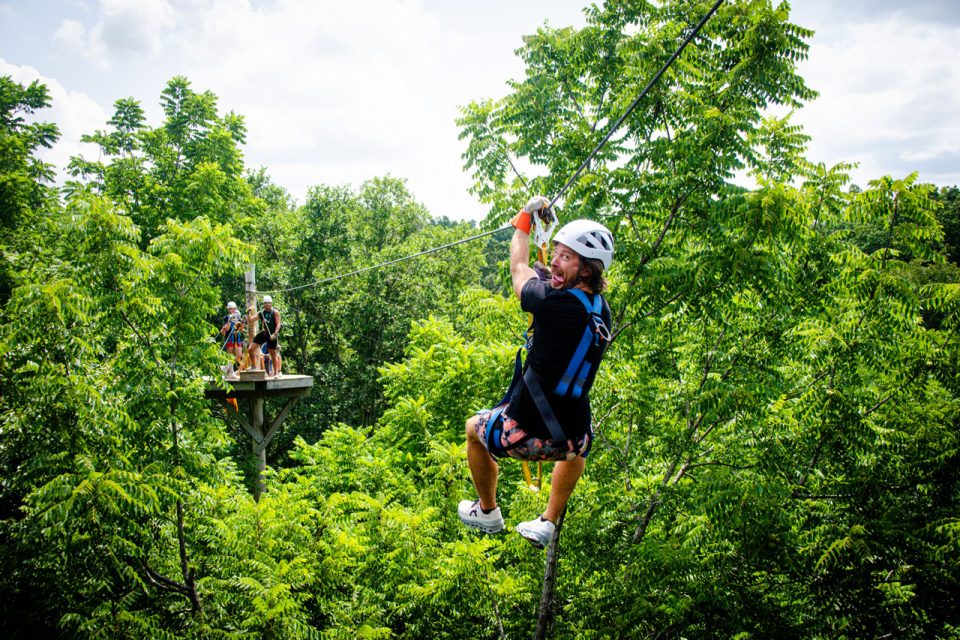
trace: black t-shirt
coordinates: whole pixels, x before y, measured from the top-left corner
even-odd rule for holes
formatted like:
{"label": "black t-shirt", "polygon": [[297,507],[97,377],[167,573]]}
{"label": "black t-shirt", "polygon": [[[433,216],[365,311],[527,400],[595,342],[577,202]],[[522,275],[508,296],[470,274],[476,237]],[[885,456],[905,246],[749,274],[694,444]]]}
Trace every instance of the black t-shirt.
{"label": "black t-shirt", "polygon": [[259,312],[260,318],[264,325],[260,332],[266,331],[269,334],[277,333],[276,332],[278,324],[277,320],[276,309],[271,308],[270,312],[264,309]]}
{"label": "black t-shirt", "polygon": [[[571,360],[588,324],[588,314],[583,304],[572,294],[564,290],[554,288],[536,278],[532,278],[522,286],[520,307],[533,315],[533,342],[526,359],[525,367],[532,367],[543,390],[567,438],[578,439],[590,428],[591,416],[588,394],[599,366],[591,367],[580,397],[558,396],[553,392]],[[525,385],[520,385],[519,390],[514,392],[507,414],[532,436],[548,439],[551,435]],[[604,298],[602,305],[601,317],[606,327],[610,327],[610,310]],[[603,342],[596,352],[588,353],[588,358],[598,364],[607,343]]]}

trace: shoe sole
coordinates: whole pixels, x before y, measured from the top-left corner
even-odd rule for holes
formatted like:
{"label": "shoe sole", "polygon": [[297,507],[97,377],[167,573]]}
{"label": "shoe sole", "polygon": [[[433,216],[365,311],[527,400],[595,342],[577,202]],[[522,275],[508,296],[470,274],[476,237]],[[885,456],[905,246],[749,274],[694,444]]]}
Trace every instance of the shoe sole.
{"label": "shoe sole", "polygon": [[503,525],[496,528],[490,526],[482,525],[470,522],[465,521],[461,519],[461,522],[468,527],[472,528],[486,534],[496,534],[502,532],[504,529]]}
{"label": "shoe sole", "polygon": [[544,549],[546,545],[538,538],[528,536],[523,531],[517,530],[518,534],[536,548],[540,549]]}

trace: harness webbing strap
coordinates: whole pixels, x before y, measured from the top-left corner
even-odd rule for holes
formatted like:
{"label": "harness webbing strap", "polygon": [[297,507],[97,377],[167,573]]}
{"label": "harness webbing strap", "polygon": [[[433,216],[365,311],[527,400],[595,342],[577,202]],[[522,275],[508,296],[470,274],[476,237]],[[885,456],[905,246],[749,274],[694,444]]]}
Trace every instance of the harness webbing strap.
{"label": "harness webbing strap", "polygon": [[504,396],[496,406],[504,405],[509,402],[516,388],[516,386],[522,378],[522,353],[525,347],[521,347],[516,353],[514,372],[511,381]]}
{"label": "harness webbing strap", "polygon": [[599,318],[602,310],[602,298],[598,294],[591,303],[586,293],[579,289],[568,289],[567,291],[576,297],[584,306],[588,314],[588,321],[576,350],[563,375],[554,390],[555,395],[564,396],[569,392],[572,383],[573,387],[571,395],[575,398],[579,398],[582,393],[582,389],[590,369],[589,363],[585,363],[585,359],[590,347],[594,341],[594,328],[595,318]]}
{"label": "harness webbing strap", "polygon": [[272,309],[270,314],[270,318],[269,322],[265,314],[265,310],[260,310],[259,315],[265,325],[264,329],[270,334],[274,333],[274,326],[273,326],[276,321],[276,317]]}
{"label": "harness webbing strap", "polygon": [[585,383],[591,368],[591,362],[585,361],[578,374],[571,392],[572,397],[578,399],[581,397]]}
{"label": "harness webbing strap", "polygon": [[221,350],[225,349],[226,345],[231,342],[234,335],[238,335],[236,329],[237,323],[231,323],[231,328],[224,343],[221,346]]}
{"label": "harness webbing strap", "polygon": [[[569,395],[577,399],[581,397],[593,364],[586,359],[591,346],[606,338],[601,330],[602,297],[596,294],[591,302],[585,292],[578,289],[568,289],[584,306],[588,315],[588,322],[575,353],[554,392],[558,396]],[[505,395],[496,406],[500,408],[489,416],[487,429],[488,449],[492,452],[498,447],[502,427],[494,428],[503,410],[502,406],[508,403],[520,385],[525,385],[544,423],[551,435],[551,439],[557,442],[562,442],[568,440],[532,367],[528,365],[525,372],[523,368],[522,352],[531,346],[527,345],[519,349],[516,356],[513,376]]]}
{"label": "harness webbing strap", "polygon": [[497,422],[504,410],[504,406],[500,406],[491,413],[486,425],[487,443],[487,449],[495,456],[502,454],[502,450],[500,444],[500,439],[502,432],[502,423]]}
{"label": "harness webbing strap", "polygon": [[571,384],[574,380],[574,375],[578,373],[592,341],[592,334],[589,325],[585,330],[576,350],[563,375],[555,388],[554,393],[560,396],[566,395]]}
{"label": "harness webbing strap", "polygon": [[552,440],[556,442],[563,442],[568,439],[559,423],[553,410],[540,385],[535,372],[532,367],[528,367],[523,376],[523,380],[540,413],[544,423],[550,432]]}

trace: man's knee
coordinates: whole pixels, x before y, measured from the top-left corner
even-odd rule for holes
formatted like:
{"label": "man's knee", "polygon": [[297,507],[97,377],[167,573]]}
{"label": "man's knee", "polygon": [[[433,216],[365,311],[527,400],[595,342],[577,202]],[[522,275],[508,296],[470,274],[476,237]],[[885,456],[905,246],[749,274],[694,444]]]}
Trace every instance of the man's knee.
{"label": "man's knee", "polygon": [[479,441],[479,438],[476,431],[477,423],[480,417],[475,415],[466,421],[465,426],[465,434],[468,441],[472,440]]}

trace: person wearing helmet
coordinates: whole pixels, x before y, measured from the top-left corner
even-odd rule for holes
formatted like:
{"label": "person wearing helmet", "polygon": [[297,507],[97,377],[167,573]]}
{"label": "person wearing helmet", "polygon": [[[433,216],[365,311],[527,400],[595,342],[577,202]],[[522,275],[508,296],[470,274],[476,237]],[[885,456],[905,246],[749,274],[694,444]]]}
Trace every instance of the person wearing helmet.
{"label": "person wearing helmet", "polygon": [[226,373],[228,377],[233,377],[235,366],[239,365],[242,360],[242,336],[244,325],[242,316],[238,310],[235,302],[231,301],[227,303],[227,314],[224,318],[220,333],[225,337],[225,341],[223,345],[224,350],[234,355],[234,361],[228,365]]}
{"label": "person wearing helmet", "polygon": [[271,295],[266,295],[263,299],[263,308],[259,313],[252,316],[251,320],[259,319],[262,324],[262,329],[254,338],[249,349],[249,354],[252,362],[258,363],[258,368],[262,368],[261,351],[262,345],[266,344],[272,367],[272,374],[275,378],[280,376],[282,360],[279,353],[278,344],[278,335],[282,325],[279,311],[273,307]]}
{"label": "person wearing helmet", "polygon": [[466,422],[467,458],[478,499],[461,501],[457,511],[462,523],[486,533],[499,533],[505,526],[496,498],[498,459],[506,457],[535,461],[556,460],[546,509],[540,517],[517,525],[516,531],[535,546],[543,548],[552,540],[558,521],[583,470],[592,439],[589,392],[609,340],[610,310],[602,294],[607,285],[603,275],[612,263],[614,246],[612,233],[601,224],[588,220],[575,220],[562,227],[554,237],[555,248],[548,278],[541,278],[529,265],[529,235],[532,215],[540,216],[550,200],[537,195],[510,222],[516,229],[510,245],[511,280],[522,309],[533,315],[533,334],[524,368],[521,375],[519,353],[513,382],[498,407],[480,412]]}

